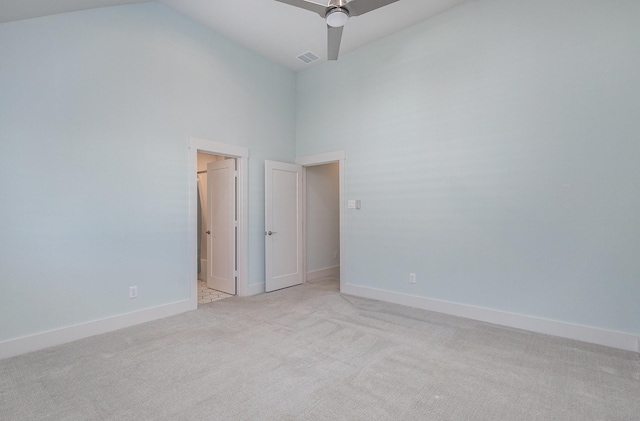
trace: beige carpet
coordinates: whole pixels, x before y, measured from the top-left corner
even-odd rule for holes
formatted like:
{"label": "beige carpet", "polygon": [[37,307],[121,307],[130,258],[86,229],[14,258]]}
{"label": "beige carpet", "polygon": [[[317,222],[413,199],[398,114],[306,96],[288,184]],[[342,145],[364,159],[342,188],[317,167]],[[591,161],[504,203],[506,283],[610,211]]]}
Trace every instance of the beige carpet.
{"label": "beige carpet", "polygon": [[0,420],[440,420],[640,420],[640,364],[637,354],[490,325],[385,303],[339,295],[336,281],[321,281],[250,298],[230,298],[202,306],[196,311],[10,359],[0,361]]}

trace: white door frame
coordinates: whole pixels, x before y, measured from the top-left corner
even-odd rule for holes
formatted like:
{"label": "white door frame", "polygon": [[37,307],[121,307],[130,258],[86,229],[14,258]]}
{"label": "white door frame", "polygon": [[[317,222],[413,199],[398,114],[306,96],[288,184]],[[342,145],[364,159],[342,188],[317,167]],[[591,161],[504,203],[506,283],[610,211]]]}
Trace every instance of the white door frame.
{"label": "white door frame", "polygon": [[336,151],[313,155],[298,157],[295,159],[295,163],[303,166],[303,216],[304,220],[303,237],[303,281],[306,282],[306,263],[307,259],[306,252],[306,231],[307,227],[306,218],[306,167],[314,166],[338,162],[339,166],[339,221],[340,263],[340,291],[342,292],[347,283],[343,271],[345,259],[344,234],[344,214],[345,204],[344,195],[345,191],[344,172],[346,153],[343,149]]}
{"label": "white door frame", "polygon": [[248,292],[248,169],[249,149],[247,148],[199,138],[189,137],[189,222],[190,244],[190,260],[189,277],[191,284],[191,300],[193,308],[197,308],[198,295],[197,280],[197,180],[197,156],[198,152],[236,158],[237,162],[238,180],[237,200],[238,216],[237,257],[238,265],[237,296],[246,296]]}

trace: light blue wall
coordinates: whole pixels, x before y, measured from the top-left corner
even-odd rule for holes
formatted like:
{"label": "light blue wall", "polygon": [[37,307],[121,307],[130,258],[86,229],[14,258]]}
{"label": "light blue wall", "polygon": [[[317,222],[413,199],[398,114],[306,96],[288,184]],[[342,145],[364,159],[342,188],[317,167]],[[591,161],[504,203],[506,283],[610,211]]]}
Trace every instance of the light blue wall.
{"label": "light blue wall", "polygon": [[[265,159],[293,161],[295,149],[295,75],[159,5],[150,3],[67,14],[0,25],[0,341],[187,299],[190,293],[189,262],[188,137],[192,136],[250,147],[249,235],[250,283],[264,282],[263,209],[263,163]],[[128,300],[128,286],[138,285],[139,299]]]}
{"label": "light blue wall", "polygon": [[[636,0],[486,0],[473,1],[331,62],[299,73],[297,81],[297,156],[346,149],[346,198],[362,200],[362,210],[346,210],[344,273],[348,283],[629,333],[640,333],[640,4]],[[408,272],[417,272],[417,285],[408,284]]]}
{"label": "light blue wall", "polygon": [[[640,333],[640,172],[637,164],[640,153],[640,3],[634,0],[496,1],[473,1],[414,27],[305,72],[295,75],[157,4],[148,4],[101,9],[0,25],[0,341],[178,301],[189,297],[188,172],[187,138],[193,136],[250,147],[249,235],[250,283],[264,282],[263,160],[293,161],[293,157],[346,148],[346,188],[348,198],[362,199],[362,209],[346,211],[344,274],[354,284],[632,333]],[[139,285],[139,299],[127,299],[129,285]],[[409,271],[418,273],[417,285],[407,283]]]}

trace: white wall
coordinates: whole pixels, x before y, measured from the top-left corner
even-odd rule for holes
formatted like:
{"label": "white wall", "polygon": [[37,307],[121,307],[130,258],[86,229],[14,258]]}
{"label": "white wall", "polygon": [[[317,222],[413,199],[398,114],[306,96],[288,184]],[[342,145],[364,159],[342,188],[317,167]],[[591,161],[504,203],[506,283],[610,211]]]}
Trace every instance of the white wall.
{"label": "white wall", "polygon": [[340,235],[339,222],[339,163],[329,164],[307,167],[306,172],[306,239],[307,273],[338,266],[340,265],[339,258]]}
{"label": "white wall", "polygon": [[[264,283],[263,161],[267,159],[292,161],[295,154],[295,75],[159,4],[144,4],[99,9],[2,24],[0,28],[0,342],[186,300],[190,297],[189,191],[188,138],[192,136],[250,148],[249,189],[249,283]],[[138,299],[128,300],[129,285],[138,285]]]}
{"label": "white wall", "polygon": [[[640,173],[638,169],[640,121],[640,2],[633,0],[481,0],[468,3],[326,64],[301,72],[297,81],[297,152],[299,156],[346,149],[346,197],[362,199],[362,210],[346,210],[343,273],[349,284],[627,333],[640,333]],[[408,284],[408,272],[417,272],[417,284]]]}

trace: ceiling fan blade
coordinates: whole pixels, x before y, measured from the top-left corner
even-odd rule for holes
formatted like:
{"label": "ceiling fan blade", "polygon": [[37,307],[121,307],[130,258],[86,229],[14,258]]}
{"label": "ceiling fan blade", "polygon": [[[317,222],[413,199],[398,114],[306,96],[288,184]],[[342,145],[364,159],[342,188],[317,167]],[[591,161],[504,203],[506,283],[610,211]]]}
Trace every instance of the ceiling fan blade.
{"label": "ceiling fan blade", "polygon": [[343,27],[332,27],[327,24],[328,32],[328,60],[337,60],[339,53],[341,40],[343,29]]}
{"label": "ceiling fan blade", "polygon": [[349,2],[345,6],[348,10],[350,16],[358,16],[371,11],[382,7],[398,1],[399,0],[353,0]]}
{"label": "ceiling fan blade", "polygon": [[327,6],[310,1],[304,0],[275,0],[277,1],[307,10],[317,13],[323,18],[326,16]]}

